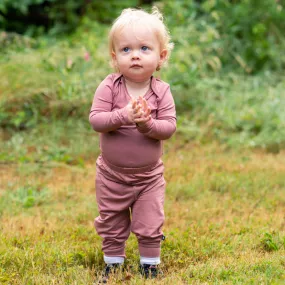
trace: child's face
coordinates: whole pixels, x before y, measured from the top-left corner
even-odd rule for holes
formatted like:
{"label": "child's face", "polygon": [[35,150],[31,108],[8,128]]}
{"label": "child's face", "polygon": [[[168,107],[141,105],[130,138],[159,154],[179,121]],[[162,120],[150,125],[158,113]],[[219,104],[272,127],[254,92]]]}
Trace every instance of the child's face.
{"label": "child's face", "polygon": [[158,66],[162,64],[166,57],[168,51],[164,50],[160,51],[160,44],[154,32],[147,28],[141,25],[136,27],[135,33],[132,27],[125,27],[114,36],[114,52],[112,53],[113,61],[123,75],[129,80],[136,82],[143,82],[148,80],[154,72]]}

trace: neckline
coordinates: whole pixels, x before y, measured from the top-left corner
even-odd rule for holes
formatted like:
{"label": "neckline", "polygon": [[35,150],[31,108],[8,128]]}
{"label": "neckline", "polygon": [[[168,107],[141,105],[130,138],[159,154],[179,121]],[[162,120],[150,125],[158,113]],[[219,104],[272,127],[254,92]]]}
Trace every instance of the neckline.
{"label": "neckline", "polygon": [[[136,98],[129,94],[126,84],[126,81],[123,75],[122,76],[122,81],[124,89],[124,90],[128,96],[132,99],[138,100],[137,99],[139,98]],[[146,92],[142,97],[143,98],[147,99],[147,95],[152,91],[152,84],[153,76],[151,76],[150,81],[149,88]]]}

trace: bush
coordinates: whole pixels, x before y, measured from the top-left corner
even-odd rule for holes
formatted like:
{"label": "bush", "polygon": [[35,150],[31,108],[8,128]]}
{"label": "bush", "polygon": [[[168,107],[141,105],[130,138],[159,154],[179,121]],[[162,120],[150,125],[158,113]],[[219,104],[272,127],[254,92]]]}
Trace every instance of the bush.
{"label": "bush", "polygon": [[75,0],[28,0],[24,1],[4,0],[4,2],[0,3],[0,29],[8,31],[13,31],[30,35],[40,35],[47,31],[51,34],[60,34],[73,31],[80,23],[83,16],[87,14],[94,20],[104,22],[111,22],[123,8],[138,5],[138,1],[134,0],[130,0],[116,1],[117,0],[103,1]]}
{"label": "bush", "polygon": [[[252,2],[244,0],[238,1],[176,1],[167,0],[157,3],[162,10],[176,46],[170,59],[169,68],[162,69],[161,74],[162,79],[170,83],[176,103],[179,120],[179,130],[190,140],[196,137],[206,140],[216,139],[231,145],[245,145],[251,147],[262,147],[272,152],[277,152],[284,148],[285,142],[283,106],[284,106],[284,85],[278,71],[284,67],[285,57],[282,52],[285,42],[281,33],[285,21],[281,21],[284,15],[278,12],[283,6],[272,0],[266,0],[262,3],[254,2],[261,11],[254,9]],[[81,24],[73,34],[59,40],[55,37],[40,37],[33,39],[4,32],[0,33],[0,44],[6,45],[5,54],[0,59],[0,91],[0,128],[20,130],[33,129],[39,124],[61,120],[65,121],[69,117],[87,120],[89,110],[94,92],[100,81],[109,73],[113,71],[108,65],[107,32],[108,27],[86,16],[81,18]],[[107,20],[114,13],[114,19],[120,11],[110,13],[105,11],[108,15]],[[249,74],[253,76],[245,76],[240,72]],[[270,41],[269,45],[263,41]]]}
{"label": "bush", "polygon": [[175,43],[184,51],[179,54],[180,59],[178,69],[182,71],[186,69],[190,77],[194,75],[198,72],[199,74],[210,71],[218,72],[221,68],[228,70],[234,68],[238,68],[247,73],[256,73],[263,69],[272,69],[277,70],[284,69],[285,65],[285,57],[282,51],[285,47],[285,41],[283,32],[285,28],[285,15],[284,11],[285,7],[284,2],[273,0],[249,0],[231,1],[227,0],[215,1],[211,0],[201,1],[172,1],[168,0],[160,3],[160,7],[163,9]]}

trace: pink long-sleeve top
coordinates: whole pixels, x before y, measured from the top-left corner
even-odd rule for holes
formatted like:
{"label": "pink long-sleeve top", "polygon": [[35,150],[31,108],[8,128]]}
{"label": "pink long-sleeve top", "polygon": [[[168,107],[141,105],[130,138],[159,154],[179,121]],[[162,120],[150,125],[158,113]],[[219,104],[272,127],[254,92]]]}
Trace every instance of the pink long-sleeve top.
{"label": "pink long-sleeve top", "polygon": [[126,108],[132,97],[128,93],[124,78],[121,74],[109,74],[101,83],[98,87],[95,93],[89,117],[89,120],[94,130],[100,133],[100,146],[102,158],[107,164],[111,168],[118,171],[125,172],[129,169],[133,170],[136,169],[140,172],[146,171],[158,162],[162,154],[163,148],[162,141],[170,138],[176,129],[176,114],[174,101],[168,84],[158,79],[152,77],[149,91],[144,96],[151,109],[151,118],[142,128],[130,122],[127,115]]}

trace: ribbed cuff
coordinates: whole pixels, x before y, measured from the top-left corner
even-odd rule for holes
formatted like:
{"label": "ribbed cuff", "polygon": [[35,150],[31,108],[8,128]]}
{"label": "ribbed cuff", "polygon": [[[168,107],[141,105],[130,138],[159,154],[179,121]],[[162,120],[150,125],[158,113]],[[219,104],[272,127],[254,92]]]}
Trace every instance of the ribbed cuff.
{"label": "ribbed cuff", "polygon": [[104,262],[107,264],[112,264],[117,263],[122,264],[124,263],[124,259],[123,257],[113,256],[108,256],[104,255]]}
{"label": "ribbed cuff", "polygon": [[160,257],[152,257],[154,258],[144,257],[140,256],[140,263],[141,265],[145,264],[152,265],[156,265],[160,264]]}

